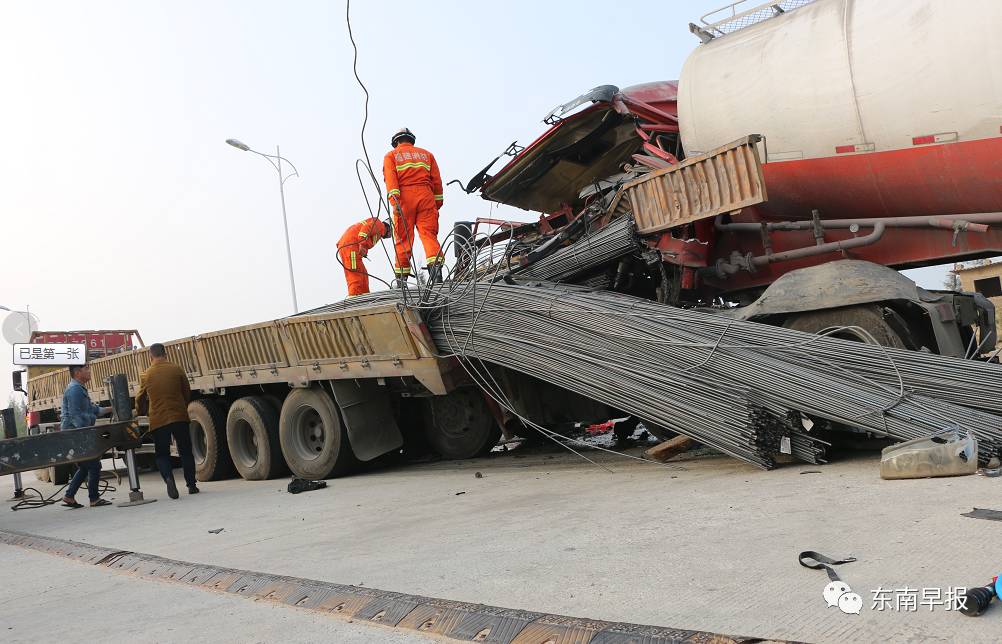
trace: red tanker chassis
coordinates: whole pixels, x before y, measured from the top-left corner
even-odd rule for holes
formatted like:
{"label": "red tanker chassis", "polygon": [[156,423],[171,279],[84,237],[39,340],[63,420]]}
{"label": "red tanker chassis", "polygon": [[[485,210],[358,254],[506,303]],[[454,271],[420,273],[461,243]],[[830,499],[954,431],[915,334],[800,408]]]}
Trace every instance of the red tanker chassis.
{"label": "red tanker chassis", "polygon": [[[766,201],[642,236],[642,244],[657,253],[674,283],[665,296],[651,289],[646,295],[675,304],[703,305],[726,302],[745,305],[730,313],[811,331],[834,325],[857,324],[888,344],[963,356],[995,346],[992,305],[979,296],[925,291],[891,269],[904,269],[1002,255],[1002,137],[916,146],[911,149],[834,155],[829,157],[771,161],[768,138],[753,135]],[[591,202],[640,176],[687,163],[678,117],[678,82],[643,84],[622,90],[604,85],[552,111],[544,121],[552,127],[527,147],[508,152],[514,157],[492,177],[485,170],[466,187],[480,190],[483,198],[542,213],[538,224],[516,228],[516,239],[542,239],[559,232],[583,214]],[[633,281],[632,293],[644,294],[642,279]],[[636,266],[634,272],[652,271]],[[609,218],[596,220],[595,228]]]}

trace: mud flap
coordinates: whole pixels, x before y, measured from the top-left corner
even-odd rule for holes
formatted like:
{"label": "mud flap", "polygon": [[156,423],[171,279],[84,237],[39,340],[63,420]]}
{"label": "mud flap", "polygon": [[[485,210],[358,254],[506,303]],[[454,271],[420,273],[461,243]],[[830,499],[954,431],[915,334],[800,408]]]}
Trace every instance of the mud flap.
{"label": "mud flap", "polygon": [[403,446],[403,437],[394,417],[388,391],[385,386],[380,386],[375,379],[361,379],[357,380],[339,380],[330,382],[337,403],[340,408],[352,449],[356,457],[361,461],[369,461]]}

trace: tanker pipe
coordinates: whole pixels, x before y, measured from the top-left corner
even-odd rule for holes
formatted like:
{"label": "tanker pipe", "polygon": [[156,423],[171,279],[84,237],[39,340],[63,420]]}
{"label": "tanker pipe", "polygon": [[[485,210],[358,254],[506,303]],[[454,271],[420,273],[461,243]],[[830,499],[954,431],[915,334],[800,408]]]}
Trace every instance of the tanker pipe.
{"label": "tanker pipe", "polygon": [[[888,227],[926,227],[982,233],[987,232],[990,224],[1002,224],[1002,213],[978,213],[929,217],[922,216],[902,217],[841,219],[824,220],[820,221],[821,228],[844,229],[859,226],[871,227],[879,222]],[[724,225],[722,216],[718,216],[715,223],[716,230],[738,232],[761,232],[763,223],[752,222],[730,223]],[[766,230],[771,231],[812,230],[814,223],[810,220],[802,221],[765,222]]]}
{"label": "tanker pipe", "polygon": [[778,253],[770,253],[765,255],[753,257],[751,261],[756,266],[762,266],[776,262],[798,259],[835,252],[843,251],[873,244],[881,238],[885,230],[885,222],[878,221],[873,226],[873,230],[870,234],[845,240],[830,242],[815,246],[806,247]]}
{"label": "tanker pipe", "polygon": [[[819,245],[799,248],[778,253],[769,253],[765,255],[753,256],[749,253],[743,256],[738,253],[732,253],[730,261],[718,260],[714,266],[700,270],[709,272],[716,277],[722,279],[741,270],[754,272],[755,267],[762,266],[777,262],[799,259],[836,252],[845,251],[873,244],[881,238],[886,228],[884,221],[877,221],[873,226],[873,230],[870,234],[845,240],[830,242]],[[758,224],[750,224],[756,229],[762,229]]]}

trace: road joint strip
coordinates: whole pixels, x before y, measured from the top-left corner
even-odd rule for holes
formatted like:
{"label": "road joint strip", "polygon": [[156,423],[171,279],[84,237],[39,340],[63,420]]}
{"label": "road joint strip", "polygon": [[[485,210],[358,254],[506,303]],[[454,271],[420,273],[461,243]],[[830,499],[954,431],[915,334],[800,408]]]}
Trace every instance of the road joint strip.
{"label": "road joint strip", "polygon": [[510,644],[744,644],[766,641],[759,638],[740,637],[685,629],[601,621],[391,592],[374,589],[168,559],[154,555],[111,549],[73,541],[0,529],[0,542],[103,567],[116,572],[262,600],[327,614],[345,620],[419,632],[456,641]]}

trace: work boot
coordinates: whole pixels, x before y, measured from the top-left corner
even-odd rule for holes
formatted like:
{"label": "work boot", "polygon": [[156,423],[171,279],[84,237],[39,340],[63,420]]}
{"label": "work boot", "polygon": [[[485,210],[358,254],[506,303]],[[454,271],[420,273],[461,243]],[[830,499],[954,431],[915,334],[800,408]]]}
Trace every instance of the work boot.
{"label": "work boot", "polygon": [[188,492],[190,495],[197,494],[200,492],[199,488],[196,486],[189,486],[188,488]]}
{"label": "work boot", "polygon": [[426,267],[426,269],[428,272],[429,283],[433,284],[437,284],[442,282],[442,273],[440,264],[434,264]]}
{"label": "work boot", "polygon": [[177,500],[179,498],[179,494],[178,489],[174,480],[171,478],[165,480],[166,485],[169,498]]}
{"label": "work boot", "polygon": [[391,283],[391,289],[407,289],[407,280],[411,277],[408,273],[404,275],[398,275]]}

